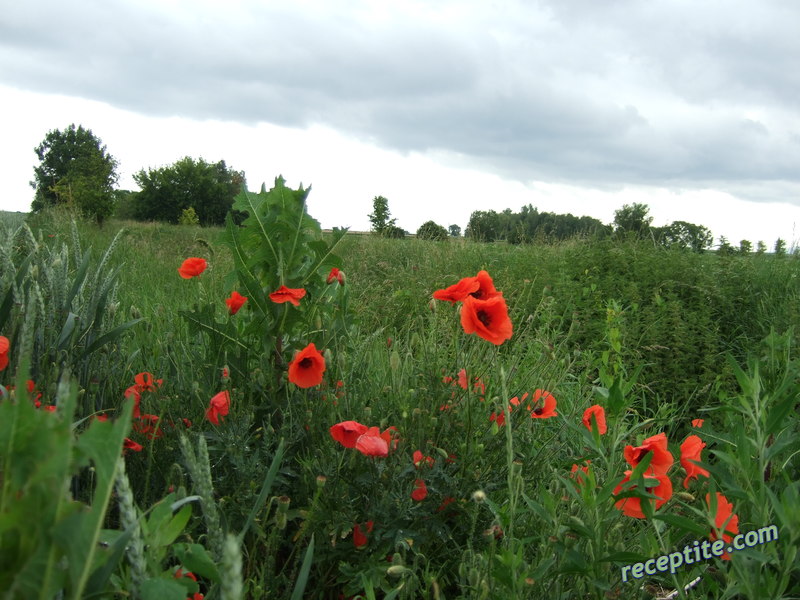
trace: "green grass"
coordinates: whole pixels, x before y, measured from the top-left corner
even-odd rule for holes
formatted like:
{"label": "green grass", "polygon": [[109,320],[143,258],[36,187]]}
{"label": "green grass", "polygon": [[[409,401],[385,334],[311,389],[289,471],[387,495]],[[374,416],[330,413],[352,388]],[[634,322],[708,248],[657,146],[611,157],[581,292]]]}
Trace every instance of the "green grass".
{"label": "green grass", "polygon": [[[644,243],[574,240],[555,245],[474,244],[462,239],[437,242],[346,236],[339,246],[355,328],[330,345],[324,386],[303,391],[290,385],[269,356],[256,354],[249,372],[231,374],[231,414],[216,428],[203,418],[209,399],[227,384],[220,379],[227,354],[209,355],[206,335],[192,335],[178,312],[209,304],[219,319],[226,319],[223,301],[239,283],[227,277],[235,265],[218,229],[111,221],[101,228],[80,224],[80,238],[98,260],[120,228],[125,228],[107,268],[120,268],[113,323],[143,317],[105,357],[108,393],[84,391],[98,409],[117,409],[135,374],[146,370],[165,381],[157,393],[143,395],[142,411],[160,415],[164,421],[192,420],[190,432],[207,440],[215,498],[227,533],[253,524],[243,542],[243,575],[248,598],[290,598],[313,533],[315,543],[304,598],[324,599],[362,595],[367,598],[649,598],[702,578],[697,597],[717,598],[786,597],[800,590],[800,576],[790,551],[800,540],[800,518],[792,503],[798,494],[797,360],[794,355],[800,321],[796,258],[767,256],[724,256],[668,251]],[[741,532],[778,523],[781,542],[742,552],[731,561],[709,561],[623,584],[621,566],[677,550],[709,531],[702,498],[709,489],[721,490],[735,506]],[[676,461],[670,473],[675,493],[659,512],[666,520],[640,520],[621,515],[610,495],[627,469],[622,449],[664,431]],[[431,300],[431,293],[486,269],[507,301],[515,335],[500,347],[463,333],[456,306]],[[133,494],[141,508],[151,506],[171,489],[197,490],[186,470],[177,435],[167,429],[160,439],[137,438],[146,448],[125,458]],[[328,429],[346,419],[398,431],[400,444],[386,459],[373,459],[333,442]],[[699,434],[708,445],[702,457],[713,478],[684,490],[679,446],[698,416],[707,420]],[[519,410],[506,414],[508,426],[492,425],[488,415],[505,411],[510,397],[547,389],[558,399],[558,418],[536,420]],[[31,221],[43,244],[72,243],[69,222],[59,215]],[[580,423],[584,409],[598,402],[606,406],[610,432],[594,438]],[[181,280],[176,270],[189,255],[207,258],[210,268],[197,279]],[[286,447],[266,500],[258,495],[282,439]],[[206,543],[209,525],[196,510],[185,535]],[[571,466],[591,459],[590,483],[580,488],[569,476]],[[374,522],[366,549],[353,547],[353,526]],[[419,503],[409,498],[416,478],[425,480],[429,496]],[[435,459],[433,468],[415,468],[410,459],[415,449]],[[469,390],[444,382],[466,368]],[[36,381],[46,390],[55,382]]]}

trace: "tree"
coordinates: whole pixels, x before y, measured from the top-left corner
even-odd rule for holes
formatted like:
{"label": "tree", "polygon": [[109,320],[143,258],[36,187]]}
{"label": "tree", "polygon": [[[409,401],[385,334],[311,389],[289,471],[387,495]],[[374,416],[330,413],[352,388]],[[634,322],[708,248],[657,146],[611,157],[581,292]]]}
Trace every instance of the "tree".
{"label": "tree", "polygon": [[786,255],[786,243],[782,238],[778,238],[775,243],[774,250],[774,254],[778,256]]}
{"label": "tree", "polygon": [[632,235],[639,238],[644,237],[647,233],[653,218],[648,216],[649,208],[646,204],[635,203],[631,205],[625,205],[616,211],[614,220],[615,232],[624,235]]}
{"label": "tree", "polygon": [[492,242],[498,239],[500,232],[500,215],[494,210],[488,211],[475,211],[471,214],[469,222],[466,229],[465,236],[478,241]]}
{"label": "tree", "polygon": [[173,224],[178,223],[183,211],[193,208],[201,225],[224,225],[226,215],[231,209],[235,197],[245,183],[244,174],[228,167],[224,161],[209,164],[202,159],[195,160],[190,157],[185,157],[170,166],[146,171],[142,170],[132,176],[141,189],[136,198],[136,217],[141,220],[165,221]]}
{"label": "tree", "polygon": [[49,206],[62,205],[72,206],[85,215],[101,223],[113,212],[113,185],[119,180],[116,171],[118,164],[99,139],[88,129],[72,124],[63,131],[55,130],[49,131],[43,142],[34,149],[40,163],[34,170],[34,180],[30,183],[36,192],[31,207],[33,212],[38,212]]}
{"label": "tree", "polygon": [[461,234],[461,227],[456,224],[452,224],[448,227],[449,235],[452,237],[459,237]]}
{"label": "tree", "polygon": [[399,237],[393,228],[396,228],[396,219],[390,219],[390,213],[388,205],[388,199],[382,196],[376,196],[373,200],[373,213],[369,214],[368,217],[372,225],[372,231],[380,236]]}
{"label": "tree", "polygon": [[757,243],[757,247],[756,254],[761,255],[763,255],[766,251],[766,244],[761,240],[760,239]]}
{"label": "tree", "polygon": [[429,220],[419,227],[416,234],[418,238],[423,239],[440,241],[444,241],[448,239],[448,232],[444,227],[431,220]]}
{"label": "tree", "polygon": [[718,250],[718,254],[727,255],[735,254],[735,250],[733,246],[731,246],[729,242],[725,236],[721,236],[719,242]]}
{"label": "tree", "polygon": [[701,252],[706,249],[711,247],[713,240],[713,234],[709,229],[703,226],[681,221],[675,221],[661,230],[662,243],[668,247],[674,247],[694,250],[696,252]]}
{"label": "tree", "polygon": [[752,250],[752,243],[748,240],[741,240],[739,246],[739,253],[742,254],[749,254]]}

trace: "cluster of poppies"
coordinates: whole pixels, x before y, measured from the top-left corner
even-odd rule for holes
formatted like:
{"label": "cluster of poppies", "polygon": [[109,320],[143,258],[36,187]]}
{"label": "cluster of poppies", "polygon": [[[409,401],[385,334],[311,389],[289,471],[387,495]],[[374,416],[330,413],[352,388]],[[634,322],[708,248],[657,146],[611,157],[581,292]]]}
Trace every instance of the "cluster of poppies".
{"label": "cluster of poppies", "polygon": [[476,334],[480,337],[498,346],[512,337],[513,327],[508,314],[508,308],[502,293],[496,289],[490,276],[485,270],[481,270],[475,277],[467,277],[462,279],[457,283],[449,287],[435,291],[432,295],[434,299],[448,301],[452,304],[462,303],[460,314],[462,326],[466,334]]}
{"label": "cluster of poppies", "polygon": [[[640,480],[647,492],[655,496],[655,509],[661,508],[672,496],[673,488],[668,472],[674,463],[674,459],[668,448],[666,435],[662,432],[644,440],[641,445],[636,447],[629,445],[624,448],[623,455],[630,468],[612,492],[615,496],[638,487],[636,483],[631,483],[631,476],[638,465],[645,460],[649,460]],[[709,476],[709,472],[698,464],[701,460],[701,451],[706,445],[698,435],[690,434],[680,446],[680,462],[686,474],[683,483],[683,488],[688,489],[691,480]],[[706,494],[706,502],[710,510],[716,510],[714,518],[715,530],[711,530],[711,539],[716,540],[716,529],[724,530],[723,539],[729,543],[732,538],[730,534],[738,534],[738,516],[733,513],[733,506],[723,494],[717,493],[713,502],[710,494]],[[626,515],[635,518],[645,518],[641,498],[633,497],[625,497],[616,501],[615,506]],[[693,427],[700,428],[704,422],[700,419],[696,419],[691,422]],[[729,559],[726,552],[721,558]],[[573,465],[573,474],[577,469],[577,465]]]}

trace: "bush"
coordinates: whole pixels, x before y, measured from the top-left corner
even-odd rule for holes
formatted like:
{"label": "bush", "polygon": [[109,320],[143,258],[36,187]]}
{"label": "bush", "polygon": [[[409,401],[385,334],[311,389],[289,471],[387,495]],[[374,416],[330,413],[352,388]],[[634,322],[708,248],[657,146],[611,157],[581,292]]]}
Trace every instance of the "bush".
{"label": "bush", "polygon": [[421,239],[441,241],[448,239],[448,232],[444,227],[431,220],[421,225],[417,231],[417,237]]}

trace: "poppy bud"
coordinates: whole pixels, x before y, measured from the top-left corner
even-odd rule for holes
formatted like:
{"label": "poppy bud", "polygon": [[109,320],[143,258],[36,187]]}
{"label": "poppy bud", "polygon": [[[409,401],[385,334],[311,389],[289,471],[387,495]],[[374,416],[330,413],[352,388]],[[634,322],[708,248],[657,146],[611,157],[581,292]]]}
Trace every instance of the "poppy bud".
{"label": "poppy bud", "polygon": [[393,565],[387,569],[387,575],[394,577],[399,577],[409,571],[409,569],[402,565]]}
{"label": "poppy bud", "polygon": [[399,355],[395,349],[390,356],[390,368],[394,371],[398,371],[401,365],[401,360]]}
{"label": "poppy bud", "polygon": [[332,353],[327,347],[323,352],[322,354],[326,364],[330,364],[333,362],[333,358]]}
{"label": "poppy bud", "polygon": [[364,407],[363,411],[365,416],[370,418],[372,411],[371,407],[367,406],[368,407]]}
{"label": "poppy bud", "polygon": [[321,330],[322,328],[322,321],[321,317],[318,312],[315,317],[315,326],[317,330]]}
{"label": "poppy bud", "polygon": [[478,570],[473,567],[469,571],[467,578],[469,585],[474,588],[477,587],[480,581],[480,574]]}
{"label": "poppy bud", "polygon": [[417,407],[418,408],[414,408],[412,412],[412,416],[417,417],[421,415],[421,409]]}
{"label": "poppy bud", "polygon": [[316,477],[316,485],[318,489],[322,489],[325,485],[327,480],[328,479],[324,476],[321,475]]}
{"label": "poppy bud", "polygon": [[436,312],[436,308],[437,304],[435,299],[431,298],[429,301],[429,310],[432,312]]}
{"label": "poppy bud", "polygon": [[276,527],[279,529],[285,529],[287,522],[287,517],[288,509],[291,499],[287,496],[281,496],[276,500],[278,500],[278,504],[275,516]]}

